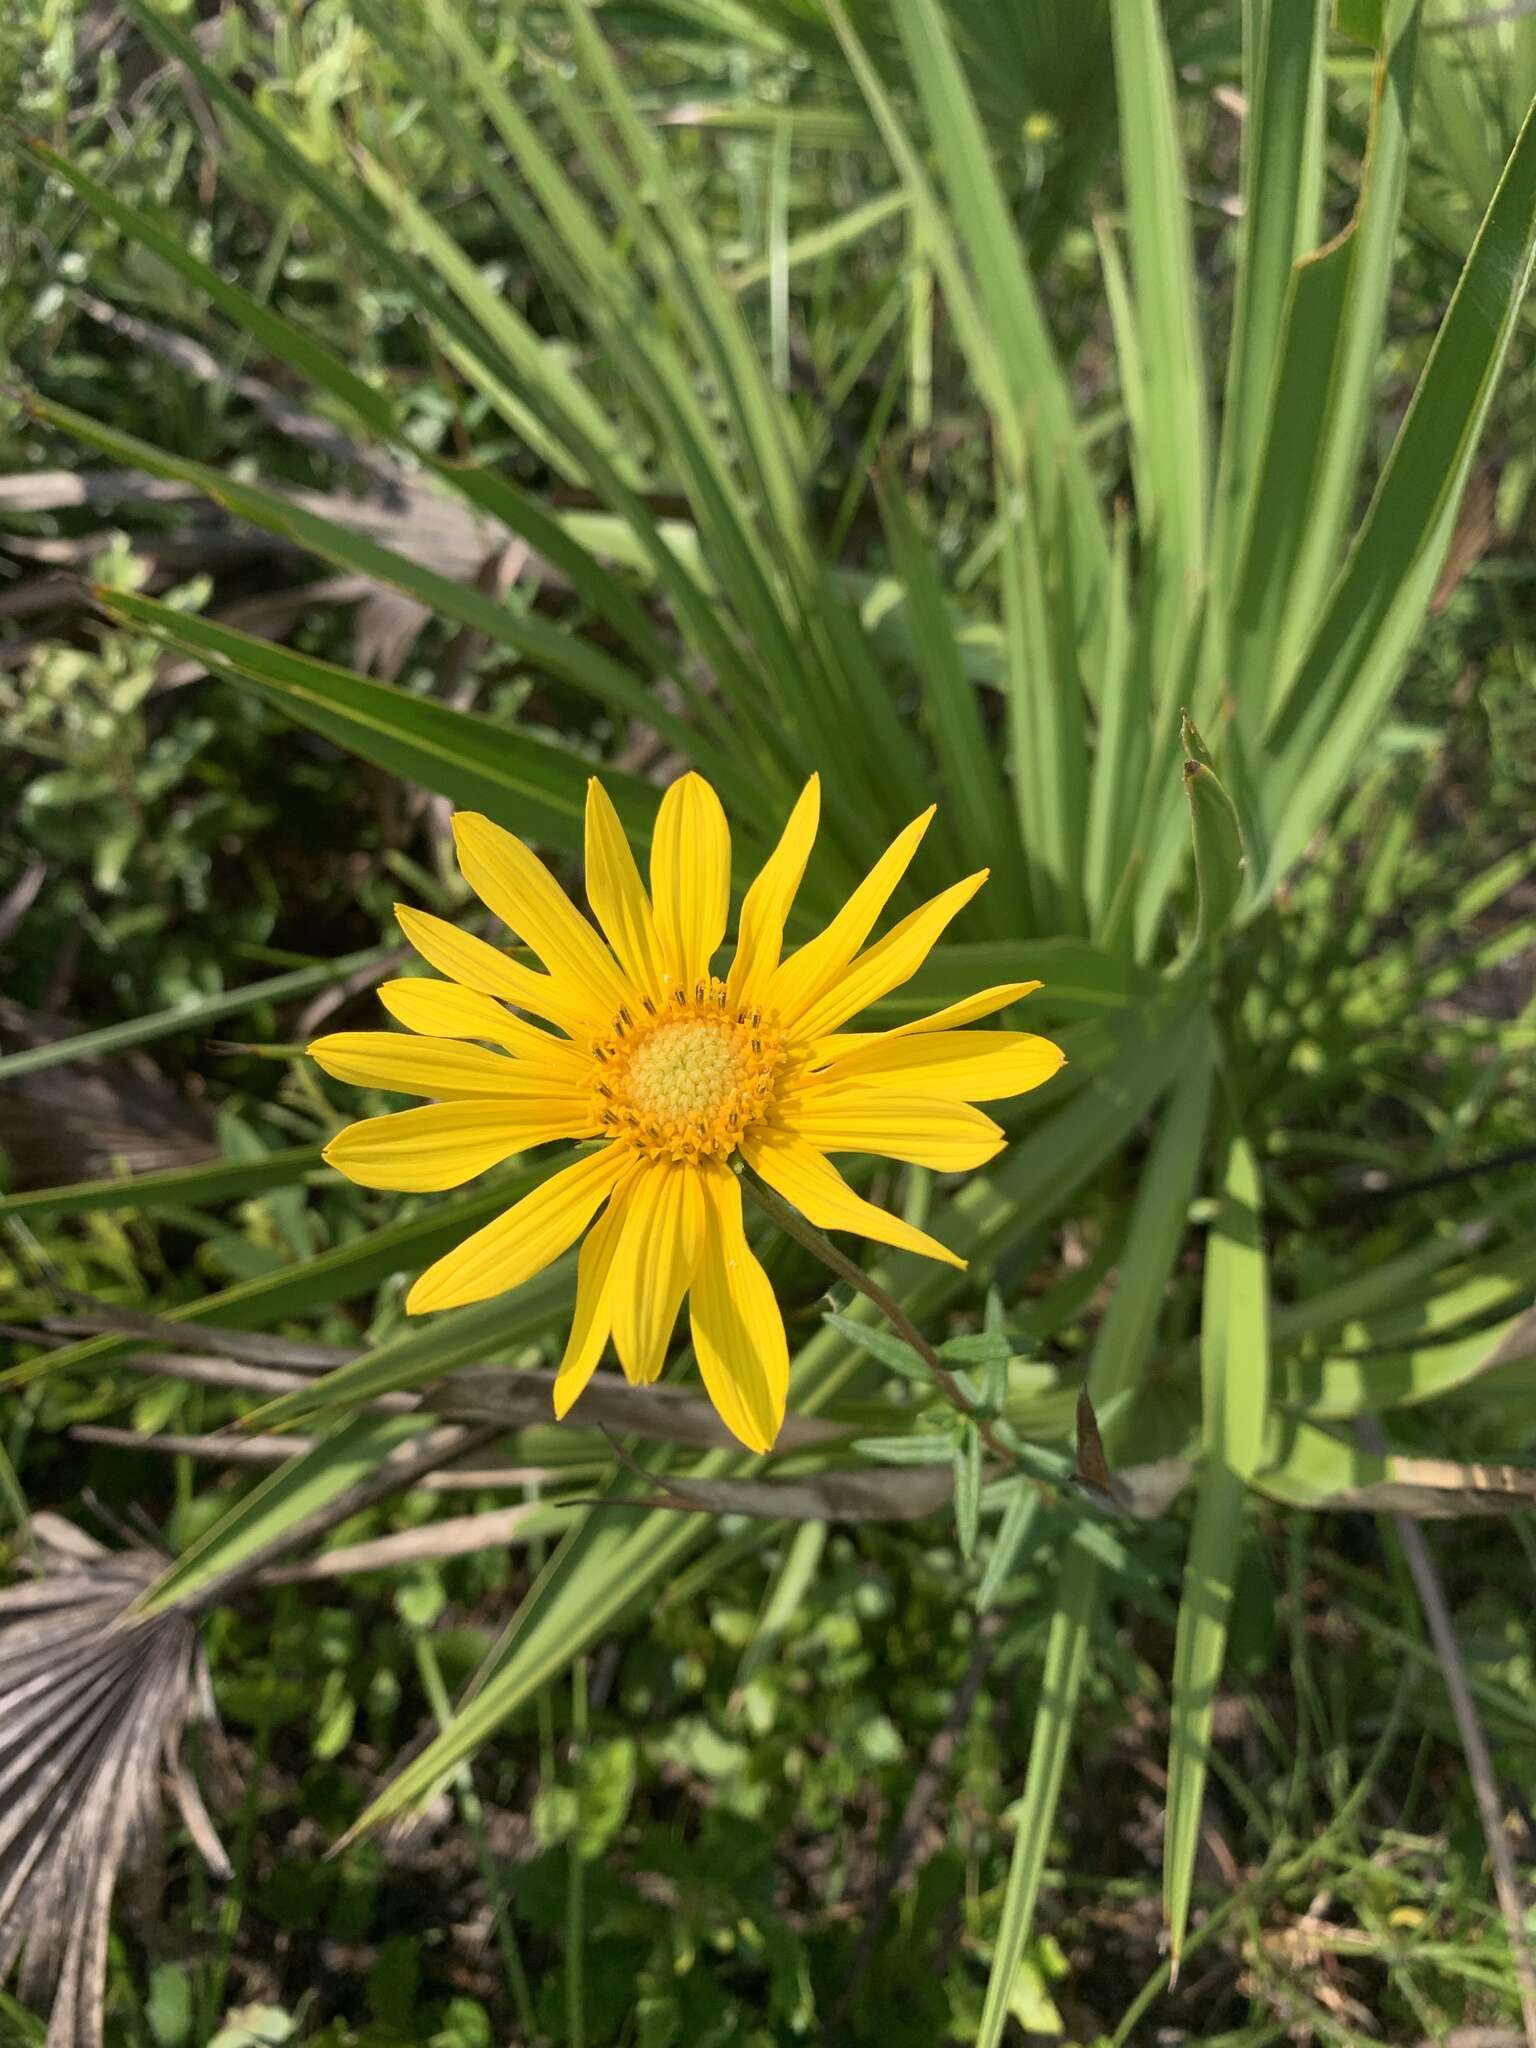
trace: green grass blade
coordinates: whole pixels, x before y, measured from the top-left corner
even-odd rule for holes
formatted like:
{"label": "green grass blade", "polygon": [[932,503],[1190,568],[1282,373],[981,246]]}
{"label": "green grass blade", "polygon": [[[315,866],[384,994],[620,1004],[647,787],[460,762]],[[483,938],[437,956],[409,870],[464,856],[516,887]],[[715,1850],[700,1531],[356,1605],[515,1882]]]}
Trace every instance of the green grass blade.
{"label": "green grass blade", "polygon": [[1098,693],[1098,732],[1092,760],[1084,850],[1084,885],[1094,938],[1102,941],[1110,927],[1112,905],[1130,856],[1134,808],[1145,772],[1149,727],[1149,668],[1143,640],[1146,609],[1133,622],[1129,580],[1129,527],[1123,520],[1116,524],[1113,570],[1106,589],[1107,617]]}
{"label": "green grass blade", "polygon": [[[237,1283],[187,1303],[162,1310],[165,1319],[257,1330],[342,1302],[367,1297],[383,1280],[424,1267],[517,1200],[543,1176],[536,1172],[509,1178],[491,1190],[432,1204],[427,1212],[384,1227],[273,1273]],[[101,1334],[42,1354],[0,1374],[0,1386],[17,1387],[56,1373],[103,1366],[139,1345],[141,1339]]]}
{"label": "green grass blade", "polygon": [[122,1023],[83,1032],[0,1057],[0,1082],[17,1080],[22,1076],[81,1059],[107,1056],[178,1032],[203,1030],[212,1023],[264,1004],[282,1002],[334,985],[355,971],[384,964],[390,949],[380,946],[286,973],[214,995],[197,997]]}
{"label": "green grass blade", "polygon": [[1261,1185],[1256,1161],[1246,1139],[1236,1137],[1227,1155],[1221,1206],[1208,1238],[1201,1336],[1204,1459],[1176,1631],[1164,1863],[1164,1909],[1174,1963],[1181,1953],[1187,1923],[1203,1802],[1216,1690],[1223,1665],[1247,1482],[1262,1461],[1268,1416],[1269,1339],[1267,1262],[1263,1246]]}
{"label": "green grass blade", "polygon": [[983,2010],[976,2037],[977,2048],[1001,2048],[1010,2015],[1010,1999],[1018,1964],[1028,1940],[1062,1785],[1097,1606],[1100,1567],[1096,1558],[1074,1542],[1068,1549],[1050,1625],[1043,1673],[1003,1906],[995,1941]]}
{"label": "green grass blade", "polygon": [[854,206],[849,211],[788,239],[777,259],[767,256],[752,259],[729,274],[726,282],[738,294],[766,282],[772,274],[776,259],[787,272],[838,253],[910,210],[910,197],[904,190],[896,189]]}
{"label": "green grass blade", "polygon": [[268,1152],[256,1158],[222,1159],[210,1163],[0,1195],[0,1218],[15,1217],[31,1223],[51,1216],[72,1216],[99,1210],[123,1210],[145,1215],[207,1207],[298,1183],[321,1165],[319,1145],[305,1145]]}
{"label": "green grass blade", "polygon": [[1193,244],[1178,131],[1178,106],[1170,57],[1157,0],[1113,0],[1110,11],[1114,40],[1122,160],[1128,209],[1147,445],[1142,469],[1151,495],[1137,506],[1143,538],[1156,546],[1158,576],[1185,588],[1204,574],[1209,482],[1209,421],[1196,301]]}
{"label": "green grass blade", "polygon": [[1204,1158],[1213,1082],[1211,1029],[1203,1017],[1191,1029],[1178,1081],[1169,1095],[1142,1172],[1113,1292],[1095,1341],[1087,1384],[1104,1424],[1105,1441],[1113,1459],[1118,1433],[1116,1421],[1105,1414],[1112,1401],[1134,1389],[1152,1351],[1159,1317],[1188,1229],[1188,1213]]}
{"label": "green grass blade", "polygon": [[1407,172],[1410,110],[1415,72],[1419,0],[1393,0],[1391,36],[1378,61],[1371,131],[1358,207],[1343,235],[1296,267],[1263,444],[1236,581],[1230,677],[1241,715],[1255,731],[1269,708],[1279,703],[1332,583],[1352,506],[1376,385],[1379,350]]}
{"label": "green grass blade", "polygon": [[243,1500],[163,1572],[137,1603],[140,1611],[153,1613],[192,1599],[354,1484],[370,1476],[391,1452],[432,1425],[428,1419],[412,1415],[370,1415],[349,1421],[261,1480]]}
{"label": "green grass blade", "polygon": [[999,466],[1004,532],[1000,551],[1009,721],[1008,735],[1019,836],[1026,857],[1032,928],[1039,933],[1083,931],[1087,916],[1080,896],[1087,806],[1086,714],[1075,664],[1064,674],[1059,666],[1060,644],[1051,630],[1053,611],[1039,526],[1026,487],[1009,488]]}
{"label": "green grass blade", "polygon": [[[1151,1349],[1171,1273],[1186,1234],[1188,1208],[1203,1158],[1212,1082],[1209,1032],[1202,1020],[1163,1114],[1143,1173],[1119,1267],[1117,1283],[1094,1346],[1088,1382],[1099,1411],[1134,1386]],[[1007,1998],[1031,1931],[1040,1878],[1048,1852],[1097,1602],[1099,1564],[1076,1543],[1068,1549],[1052,1620],[1003,1912],[994,1949],[979,2042],[999,2043],[1008,2012]],[[1112,1447],[1117,1426],[1109,1419],[1105,1434]]]}
{"label": "green grass blade", "polygon": [[1536,1322],[1527,1306],[1515,1315],[1451,1341],[1431,1337],[1414,1349],[1376,1353],[1363,1357],[1341,1354],[1306,1362],[1298,1373],[1283,1375],[1279,1395],[1286,1406],[1305,1416],[1328,1419],[1378,1414],[1394,1407],[1418,1405],[1466,1385],[1486,1372],[1536,1356]]}
{"label": "green grass blade", "polygon": [[[465,712],[133,594],[102,593],[103,606],[116,618],[148,629],[179,649],[195,653],[235,684],[255,691],[284,714],[358,756],[464,807],[484,810],[507,827],[563,854],[579,857],[582,850],[585,790],[593,766],[541,736],[518,732],[471,712]],[[602,778],[628,828],[644,840],[655,812],[656,793],[622,772],[605,770]]]}
{"label": "green grass blade", "polygon": [[1301,0],[1301,5],[1267,0],[1248,9],[1244,56],[1248,109],[1243,158],[1243,219],[1224,396],[1212,537],[1213,572],[1224,587],[1258,470],[1294,264],[1315,244],[1318,231],[1327,0]]}
{"label": "green grass blade", "polygon": [[[969,267],[985,328],[992,338],[998,373],[1009,396],[1004,419],[1021,441],[1003,457],[1009,465],[1025,447],[1034,470],[1039,505],[1054,508],[1060,490],[1078,569],[1079,620],[1092,626],[1110,560],[1105,526],[1066,379],[1014,221],[994,166],[993,151],[957,54],[948,20],[937,0],[910,0],[894,11],[917,93],[922,103],[950,205],[950,218],[937,223],[937,237],[925,232],[925,247],[942,276],[958,267],[948,250],[958,243]],[[840,6],[828,9],[851,58],[854,40]],[[871,97],[872,108],[891,142],[890,115]]]}
{"label": "green grass blade", "polygon": [[579,635],[522,614],[469,583],[461,582],[320,513],[286,494],[239,480],[201,464],[173,456],[36,394],[27,400],[30,412],[132,467],[192,485],[237,516],[290,539],[324,559],[397,587],[423,604],[584,689],[625,716],[642,718],[671,743],[696,758],[727,788],[742,777],[729,754],[666,709],[640,676],[599,652]]}
{"label": "green grass blade", "polygon": [[966,867],[981,859],[991,864],[993,874],[978,907],[993,936],[1002,939],[1019,929],[1021,907],[1028,902],[1028,879],[1016,826],[972,685],[961,667],[952,622],[930,548],[905,497],[888,470],[877,472],[877,493],[896,573],[905,585],[924,703],[949,801],[941,810],[940,822],[954,840],[956,859]]}
{"label": "green grass blade", "polygon": [[1522,129],[1481,227],[1355,542],[1284,705],[1265,738],[1264,774],[1275,820],[1263,893],[1266,897],[1295,860],[1341,790],[1366,738],[1386,707],[1438,576],[1483,424],[1536,258],[1536,111],[1534,107]]}
{"label": "green grass blade", "polygon": [[[357,1407],[381,1395],[420,1387],[461,1365],[488,1361],[496,1351],[509,1356],[546,1326],[554,1314],[570,1302],[574,1291],[573,1261],[565,1259],[548,1268],[521,1287],[481,1304],[412,1322],[363,1355],[260,1407],[246,1418],[246,1426],[263,1430],[284,1430],[299,1421]],[[526,1176],[534,1184],[551,1169],[545,1167]]]}

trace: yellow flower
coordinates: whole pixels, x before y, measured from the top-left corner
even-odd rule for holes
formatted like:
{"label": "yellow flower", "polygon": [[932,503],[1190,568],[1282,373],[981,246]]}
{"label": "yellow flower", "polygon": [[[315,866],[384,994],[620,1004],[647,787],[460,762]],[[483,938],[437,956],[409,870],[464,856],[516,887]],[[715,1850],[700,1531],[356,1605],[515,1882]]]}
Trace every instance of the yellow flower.
{"label": "yellow flower", "polygon": [[973,1104],[1016,1095],[1045,1082],[1063,1062],[1059,1047],[1033,1034],[957,1030],[1031,992],[1038,982],[999,985],[886,1033],[844,1033],[840,1027],[911,976],[987,871],[959,882],[865,945],[934,814],[929,810],[902,832],[826,928],[783,959],[783,929],[818,828],[819,782],[813,777],[741,907],[736,951],[723,977],[712,970],[728,924],[728,824],[712,787],[690,772],[667,789],[654,832],[648,897],[610,799],[593,779],[586,809],[586,880],[598,935],[524,843],[476,813],[454,817],[459,863],[472,889],[548,969],[542,974],[439,918],[400,905],[406,937],[447,980],[412,978],[383,985],[380,999],[407,1033],[336,1033],[308,1048],[327,1073],[351,1083],[432,1098],[431,1105],[349,1125],[326,1147],[325,1159],[363,1186],[413,1191],[451,1189],[529,1147],[560,1139],[599,1141],[419,1276],[406,1301],[412,1313],[471,1303],[523,1284],[589,1230],[580,1254],[575,1315],[553,1394],[562,1418],[587,1383],[610,1337],[632,1383],[656,1380],[685,1294],[700,1374],[725,1425],[752,1450],[771,1448],[783,1418],[789,1369],[784,1326],[769,1282],[744,1233],[736,1156],[812,1222],[963,1266],[940,1242],[856,1195],[827,1155],[860,1151],[949,1172],[981,1166],[1003,1146],[1002,1129]]}

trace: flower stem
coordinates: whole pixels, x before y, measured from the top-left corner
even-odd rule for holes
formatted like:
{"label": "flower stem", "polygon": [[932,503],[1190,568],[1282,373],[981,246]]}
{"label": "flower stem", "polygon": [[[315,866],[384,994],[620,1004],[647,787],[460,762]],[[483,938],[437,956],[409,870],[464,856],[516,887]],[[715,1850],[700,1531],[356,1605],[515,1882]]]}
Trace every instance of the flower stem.
{"label": "flower stem", "polygon": [[[921,1358],[940,1391],[959,1414],[976,1419],[977,1407],[942,1362],[938,1354],[890,1294],[770,1188],[743,1175],[742,1184],[746,1193],[776,1224],[879,1310],[898,1337]],[[1014,1452],[998,1440],[987,1421],[978,1421],[981,1438],[991,1452],[1011,1465],[1017,1462]]]}

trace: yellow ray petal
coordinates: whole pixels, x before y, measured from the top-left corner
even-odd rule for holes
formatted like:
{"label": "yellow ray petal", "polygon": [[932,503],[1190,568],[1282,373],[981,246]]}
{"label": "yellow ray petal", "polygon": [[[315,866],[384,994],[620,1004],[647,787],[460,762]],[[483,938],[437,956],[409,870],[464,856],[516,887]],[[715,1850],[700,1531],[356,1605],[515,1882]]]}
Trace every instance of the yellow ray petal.
{"label": "yellow ray petal", "polygon": [[1025,1033],[956,1031],[932,1033],[907,1038],[881,1037],[835,1061],[819,1078],[831,1083],[852,1080],[955,1101],[976,1102],[1000,1100],[1027,1092],[1049,1080],[1064,1064],[1063,1050],[1047,1038]]}
{"label": "yellow ray petal", "polygon": [[699,1175],[705,1202],[705,1233],[690,1295],[691,1327],[696,1359],[709,1396],[727,1429],[752,1451],[771,1449],[783,1421],[788,1381],[788,1352],[782,1319],[769,1279],[748,1245],[742,1225],[740,1184],[729,1169],[713,1163]]}
{"label": "yellow ray petal", "polygon": [[410,1031],[436,1037],[490,1040],[530,1060],[533,1064],[569,1073],[573,1081],[590,1074],[596,1065],[589,1053],[515,1016],[493,998],[448,981],[414,977],[382,983],[377,993],[386,1010]]}
{"label": "yellow ray petal", "polygon": [[436,1191],[456,1187],[534,1145],[586,1134],[591,1119],[545,1103],[481,1099],[440,1103],[352,1123],[324,1147],[324,1160],[360,1186],[400,1191]]}
{"label": "yellow ray petal", "polygon": [[744,1136],[741,1149],[748,1164],[778,1193],[818,1228],[843,1230],[962,1268],[967,1262],[931,1236],[863,1199],[850,1187],[829,1159],[807,1142],[788,1131],[762,1126]]}
{"label": "yellow ray petal", "polygon": [[571,1329],[552,1390],[556,1418],[563,1419],[589,1381],[611,1333],[615,1260],[625,1220],[624,1195],[630,1183],[625,1179],[616,1184],[604,1213],[584,1239],[578,1261],[577,1293]]}
{"label": "yellow ray petal", "polygon": [[730,845],[728,826],[716,792],[700,775],[690,772],[673,781],[662,799],[652,843],[650,870],[655,921],[666,971],[674,986],[688,988],[709,975],[710,963],[723,938],[729,909]]}
{"label": "yellow ray petal", "polygon": [[817,998],[835,983],[863,943],[906,870],[935,812],[932,806],[903,830],[823,931],[778,966],[768,986],[766,1000],[786,1026],[793,1026]]}
{"label": "yellow ray petal", "polygon": [[728,977],[729,1002],[737,1008],[762,1002],[780,957],[784,927],[815,839],[819,820],[820,778],[813,774],[799,798],[776,847],[748,889],[739,916],[737,950]]}
{"label": "yellow ray petal", "polygon": [[460,868],[472,888],[505,925],[527,942],[560,986],[560,999],[593,1006],[601,1018],[612,1018],[631,994],[610,952],[590,925],[573,906],[548,869],[524,843],[479,813],[455,812],[453,825]]}
{"label": "yellow ray petal", "polygon": [[406,1298],[407,1313],[424,1313],[482,1300],[517,1287],[547,1266],[574,1242],[630,1163],[622,1148],[607,1145],[567,1166],[420,1274]]}
{"label": "yellow ray petal", "polygon": [[926,957],[947,925],[985,882],[989,871],[983,869],[955,884],[902,919],[883,939],[853,960],[839,976],[800,1016],[796,1029],[813,1039],[829,1032],[911,977]]}
{"label": "yellow ray petal", "polygon": [[427,963],[463,986],[500,999],[542,1017],[578,1037],[589,1037],[595,1027],[606,1027],[607,1020],[584,995],[569,996],[549,977],[512,960],[500,949],[438,917],[404,904],[395,904],[395,914],[408,941]]}
{"label": "yellow ray petal", "polygon": [[811,1046],[807,1064],[819,1067],[872,1043],[962,1026],[1006,1007],[1039,989],[1043,983],[1035,980],[993,986],[929,1014],[911,1019],[884,1032],[834,1033],[816,1039]]}
{"label": "yellow ray petal", "polygon": [[614,1339],[625,1373],[633,1383],[648,1384],[658,1378],[681,1304],[697,1264],[704,1223],[703,1199],[696,1169],[660,1160],[643,1167],[626,1199],[627,1218],[615,1285]]}
{"label": "yellow ray petal", "polygon": [[501,1096],[540,1099],[557,1106],[586,1106],[590,1098],[575,1068],[539,1065],[459,1041],[400,1032],[351,1032],[327,1035],[312,1042],[306,1050],[328,1074],[344,1082],[448,1101],[478,1097]]}
{"label": "yellow ray petal", "polygon": [[993,1157],[1004,1143],[1004,1133],[993,1120],[969,1104],[947,1102],[930,1096],[904,1093],[859,1082],[829,1083],[813,1076],[801,1089],[781,1101],[775,1117],[783,1125],[823,1152],[860,1152],[897,1159],[943,1171],[964,1171],[980,1166]]}
{"label": "yellow ray petal", "polygon": [[589,779],[585,819],[586,891],[594,913],[627,976],[640,992],[660,996],[663,992],[663,955],[656,931],[651,905],[615,808],[597,778]]}

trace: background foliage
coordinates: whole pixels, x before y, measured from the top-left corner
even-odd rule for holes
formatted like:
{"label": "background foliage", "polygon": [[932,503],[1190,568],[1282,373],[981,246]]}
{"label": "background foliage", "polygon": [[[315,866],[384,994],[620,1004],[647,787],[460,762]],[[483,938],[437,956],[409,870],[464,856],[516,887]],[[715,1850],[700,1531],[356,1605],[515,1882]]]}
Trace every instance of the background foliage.
{"label": "background foliage", "polygon": [[[237,1879],[214,1887],[177,1837],[154,1903],[119,1915],[108,2030],[122,2044],[1073,2040],[1422,2040],[1516,2015],[1518,1968],[1398,1532],[1384,1512],[1490,1504],[1469,1463],[1528,1454],[1533,1199],[1524,1086],[1531,1044],[1529,274],[1536,207],[1536,21],[1457,26],[1443,6],[1180,5],[849,6],[487,7],[418,0],[203,11],[29,0],[0,33],[16,126],[5,166],[1,938],[0,1283],[14,1340],[4,1495],[98,1518],[144,1508],[178,1558],[152,1599],[200,1602],[231,1756],[207,1772]],[[218,1597],[224,1577],[416,1426],[359,1407],[466,1367],[547,1368],[570,1302],[565,1266],[500,1303],[406,1326],[408,1277],[541,1161],[459,1199],[368,1196],[318,1169],[319,1143],[355,1110],[295,1055],[321,1018],[370,1020],[398,897],[467,916],[443,832],[451,803],[487,809],[575,876],[581,786],[597,762],[638,837],[679,760],[719,784],[749,864],[811,766],[829,785],[810,919],[933,794],[942,808],[913,886],[988,862],[994,879],[906,1003],[1039,973],[1029,1013],[1069,1047],[1063,1081],[1023,1104],[998,1167],[956,1188],[911,1172],[882,1188],[971,1254],[967,1277],[881,1257],[881,1275],[991,1413],[1012,1465],[988,1465],[916,1364],[793,1244],[766,1244],[799,1347],[791,1408],[840,1426],[774,1466],[678,1444],[515,1420],[470,1484],[370,1506],[327,1540],[389,1539],[384,1567]],[[1528,1514],[1433,1540],[1517,1838],[1529,1839]],[[267,1418],[310,1442],[264,1489],[210,1437],[256,1396],[144,1368],[143,1339],[54,1328],[72,1295],[280,1340]],[[1114,1464],[1188,1459],[1195,1481],[1161,1512],[1102,1516],[1071,1482],[1073,1406],[1087,1384]],[[685,1513],[623,1497],[791,1473],[827,1513]],[[847,1514],[837,1477],[873,1473],[893,1511],[952,1463],[954,1510],[902,1523]]]}

